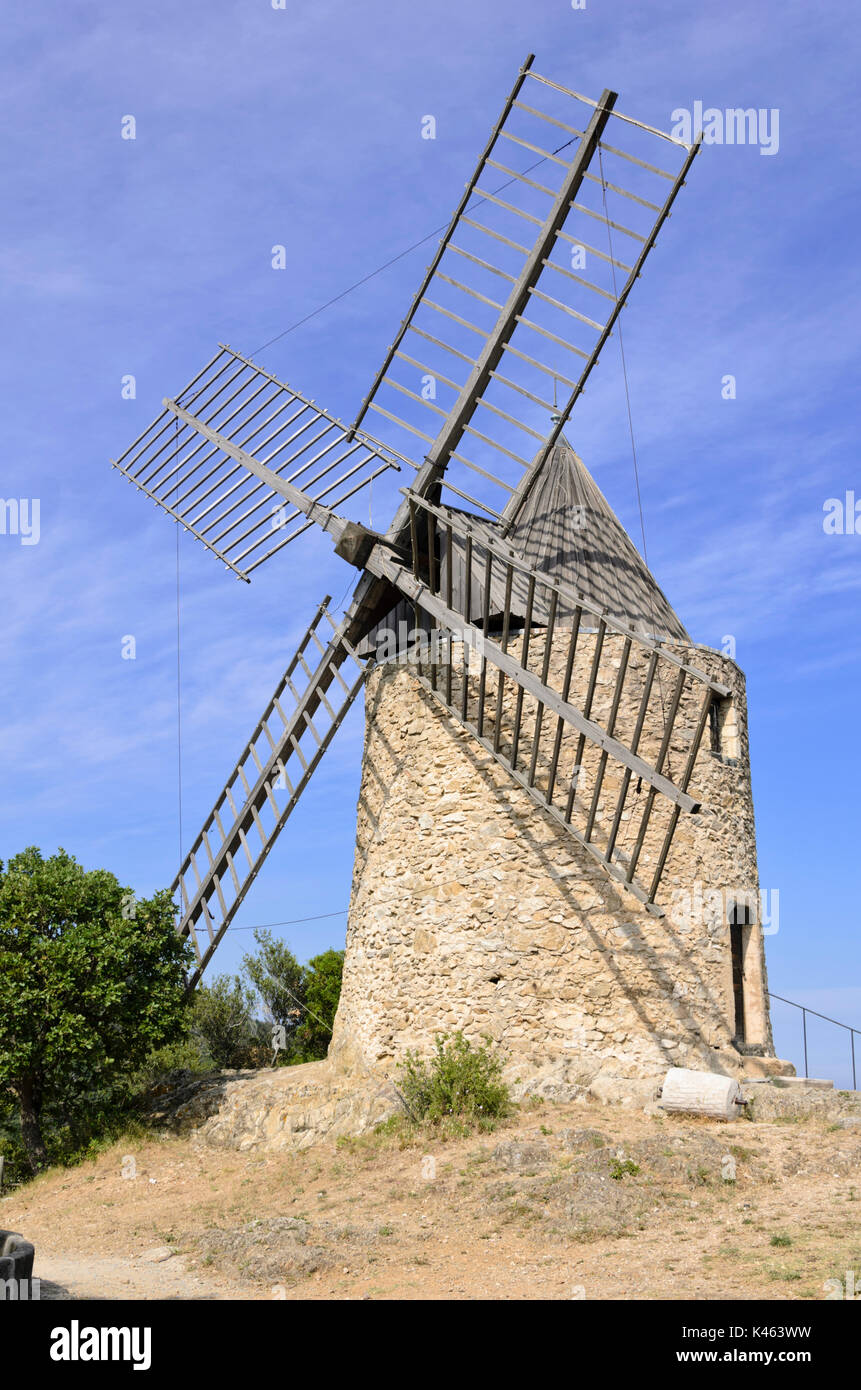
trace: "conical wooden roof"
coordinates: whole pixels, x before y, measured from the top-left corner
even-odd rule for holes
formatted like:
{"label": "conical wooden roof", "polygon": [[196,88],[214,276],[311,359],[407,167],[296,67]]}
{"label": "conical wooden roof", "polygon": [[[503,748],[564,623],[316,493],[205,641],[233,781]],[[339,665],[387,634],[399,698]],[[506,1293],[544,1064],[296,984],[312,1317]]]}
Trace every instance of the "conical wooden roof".
{"label": "conical wooden roof", "polygon": [[563,436],[556,446],[523,505],[507,541],[531,567],[567,584],[613,617],[638,631],[658,637],[688,642],[689,636],[640,554],[577,453]]}
{"label": "conical wooden roof", "polygon": [[[442,506],[439,510],[455,519],[467,520],[473,543],[472,578],[467,587],[465,539],[452,531],[452,603],[456,612],[465,613],[467,590],[470,598],[468,619],[480,625],[484,611],[484,540],[515,552],[530,568],[565,586],[616,622],[650,638],[690,643],[689,636],[632,541],[574,449],[563,437],[553,450],[526,501],[511,532],[503,540],[498,523],[454,507]],[[414,607],[405,598],[367,634],[361,653],[372,652],[379,630],[411,628],[415,619]],[[492,566],[489,611],[491,628],[498,628],[505,605],[505,565],[501,560]],[[514,573],[509,607],[514,625],[526,615],[529,576],[518,568]],[[548,620],[549,594],[539,586],[534,591],[532,621],[540,626]],[[448,574],[446,527],[442,524],[436,530],[440,547],[438,574]],[[557,604],[556,625],[571,624],[576,601],[563,599]],[[597,619],[585,611],[581,621],[583,628],[594,627]],[[430,623],[425,614],[419,622]]]}

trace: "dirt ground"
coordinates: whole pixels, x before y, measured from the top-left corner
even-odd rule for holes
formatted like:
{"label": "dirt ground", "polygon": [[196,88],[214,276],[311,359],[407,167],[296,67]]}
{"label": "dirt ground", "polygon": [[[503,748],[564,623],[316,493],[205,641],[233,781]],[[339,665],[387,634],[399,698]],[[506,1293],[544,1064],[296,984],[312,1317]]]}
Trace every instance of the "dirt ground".
{"label": "dirt ground", "polygon": [[36,1245],[36,1275],[65,1287],[74,1298],[141,1299],[823,1299],[825,1281],[861,1274],[861,1130],[837,1129],[820,1118],[722,1124],[582,1103],[546,1103],[527,1105],[493,1131],[454,1138],[392,1130],[297,1153],[231,1152],[204,1147],[194,1136],[156,1135],[142,1142],[127,1140],[78,1168],[53,1171],[0,1200],[0,1226],[25,1233]]}

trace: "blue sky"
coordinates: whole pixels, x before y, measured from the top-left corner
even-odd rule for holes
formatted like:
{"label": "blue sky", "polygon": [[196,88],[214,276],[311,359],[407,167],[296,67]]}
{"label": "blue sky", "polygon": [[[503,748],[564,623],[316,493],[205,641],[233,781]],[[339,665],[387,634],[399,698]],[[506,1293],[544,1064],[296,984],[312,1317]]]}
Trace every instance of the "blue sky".
{"label": "blue sky", "polygon": [[[438,0],[433,6],[317,0],[274,10],[268,0],[29,7],[7,13],[3,46],[0,253],[4,326],[4,498],[40,498],[40,543],[0,534],[0,858],[32,842],[111,869],[142,895],[171,882],[178,854],[174,526],[108,465],[212,354],[219,339],[249,353],[447,221],[521,62],[533,50],[538,71],[594,96],[613,86],[623,111],[668,130],[675,108],[748,106],[779,111],[779,149],[716,145],[704,148],[626,310],[625,338],[651,567],[696,640],[718,647],[730,633],[748,681],[761,885],[780,894],[780,930],[767,941],[771,989],[861,1027],[857,784],[861,535],[825,535],[822,504],[860,486],[856,397],[858,337],[858,20],[850,3],[689,4],[594,0],[578,11],[565,0]],[[311,534],[241,584],[188,536],[181,540],[184,837],[194,835],[322,594],[343,597],[353,574]],[[236,927],[341,912],[348,906],[362,731],[358,710],[344,728],[245,904]],[[431,255],[432,240],[259,354],[260,363],[347,419],[356,409]],[[619,352],[612,342],[567,432],[635,539],[639,537]],[[283,929],[300,958],[343,940],[345,915]],[[236,929],[219,949],[218,968],[235,969],[252,933]],[[797,1059],[799,1025],[778,1009],[778,1044]],[[271,269],[272,245],[287,246],[287,269]],[[436,116],[437,139],[421,140],[421,117]],[[120,659],[124,635],[136,636],[137,660]],[[837,1066],[822,1033],[818,1070]],[[134,114],[137,139],[121,140],[121,119]],[[121,399],[121,378],[136,376],[136,400]],[[736,376],[737,399],[721,399],[724,375]]]}

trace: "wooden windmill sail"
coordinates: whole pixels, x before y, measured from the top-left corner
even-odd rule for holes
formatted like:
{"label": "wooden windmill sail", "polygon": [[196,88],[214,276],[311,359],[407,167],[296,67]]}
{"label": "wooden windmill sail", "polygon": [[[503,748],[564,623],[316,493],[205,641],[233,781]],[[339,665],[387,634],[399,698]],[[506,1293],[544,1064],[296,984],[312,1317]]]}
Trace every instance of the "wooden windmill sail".
{"label": "wooden windmill sail", "polygon": [[[611,90],[593,100],[533,72],[531,56],[522,68],[425,276],[353,423],[348,427],[228,345],[220,351],[113,465],[244,579],[316,524],[329,534],[339,555],[361,572],[352,600],[338,619],[323,601],[174,881],[182,933],[191,937],[197,957],[196,983],[362,686],[378,626],[407,605],[421,627],[447,636],[446,657],[432,644],[417,676],[454,723],[469,730],[541,810],[567,829],[613,880],[656,914],[662,875],[679,817],[698,810],[691,776],[712,706],[730,692],[672,650],[687,634],[562,432],[699,149],[617,112]],[[390,469],[411,474],[387,531],[378,534],[350,517],[349,499]],[[585,688],[571,687],[582,632],[596,634]],[[660,697],[664,737],[654,746],[643,741],[646,711]],[[677,711],[697,691],[698,715],[684,731],[675,727]],[[599,719],[595,692],[607,681],[611,649],[613,698]],[[622,855],[620,825],[635,804],[637,827]],[[613,813],[598,813],[610,789]],[[563,633],[565,658],[552,660]]]}

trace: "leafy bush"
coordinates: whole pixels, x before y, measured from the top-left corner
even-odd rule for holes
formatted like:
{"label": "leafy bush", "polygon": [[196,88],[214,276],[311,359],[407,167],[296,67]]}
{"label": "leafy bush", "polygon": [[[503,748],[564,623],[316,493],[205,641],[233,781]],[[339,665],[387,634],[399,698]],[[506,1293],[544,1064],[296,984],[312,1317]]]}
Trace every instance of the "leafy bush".
{"label": "leafy bush", "polygon": [[453,1115],[477,1120],[504,1116],[511,1109],[508,1086],[501,1079],[502,1059],[490,1050],[489,1039],[476,1048],[459,1031],[452,1035],[436,1035],[434,1055],[427,1061],[410,1051],[399,1067],[401,1092],[412,1118],[436,1122]]}
{"label": "leafy bush", "polygon": [[303,968],[285,942],[275,940],[267,929],[256,929],[253,936],[258,948],[257,954],[246,954],[243,959],[242,972],[262,1002],[266,1019],[270,1026],[267,1034],[272,1035],[272,1024],[283,1029],[284,1046],[280,1054],[287,1061],[294,1060],[297,1049],[295,1035],[303,1019],[305,1004],[305,984]]}
{"label": "leafy bush", "polygon": [[271,1065],[275,1038],[281,1036],[275,1060],[278,1065],[289,1065],[325,1058],[331,1038],[334,1018],[340,996],[344,951],[330,949],[311,959],[306,966],[300,965],[286,943],[274,940],[269,930],[259,929],[253,934],[259,950],[253,954],[246,954],[242,966],[243,974],[261,1002],[266,1022],[259,1025],[262,1039],[269,1049],[268,1056],[258,1065]]}
{"label": "leafy bush", "polygon": [[295,1034],[296,1043],[301,1053],[301,1060],[308,1061],[325,1058],[327,1054],[341,991],[344,951],[331,948],[312,958],[303,969],[303,990],[305,1015]]}
{"label": "leafy bush", "polygon": [[156,1049],[151,1053],[131,1079],[131,1093],[133,1097],[145,1095],[151,1087],[171,1073],[188,1072],[195,1074],[204,1074],[211,1069],[211,1061],[199,1039],[192,1036],[179,1042]]}
{"label": "leafy bush", "polygon": [[620,1181],[627,1175],[635,1176],[639,1174],[641,1168],[637,1164],[630,1160],[621,1161],[616,1159],[611,1163],[610,1176],[613,1180]]}
{"label": "leafy bush", "polygon": [[199,986],[194,995],[191,1026],[192,1037],[198,1043],[205,1058],[217,1069],[234,1069],[263,1065],[260,1033],[253,1016],[254,994],[244,986],[239,978],[223,975],[215,977],[209,986]]}

